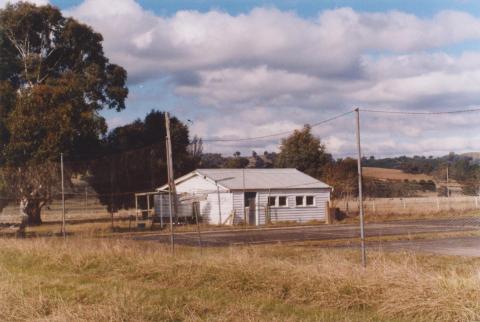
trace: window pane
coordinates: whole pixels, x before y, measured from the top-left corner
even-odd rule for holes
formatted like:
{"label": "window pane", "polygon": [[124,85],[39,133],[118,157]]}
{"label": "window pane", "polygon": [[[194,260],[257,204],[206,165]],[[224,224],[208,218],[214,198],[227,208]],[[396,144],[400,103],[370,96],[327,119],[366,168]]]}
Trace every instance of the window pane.
{"label": "window pane", "polygon": [[303,204],[303,196],[296,196],[296,205],[298,206],[302,206]]}
{"label": "window pane", "polygon": [[306,205],[314,205],[314,197],[312,196],[306,196]]}
{"label": "window pane", "polygon": [[268,206],[275,206],[275,203],[276,197],[268,197]]}
{"label": "window pane", "polygon": [[286,196],[280,196],[279,199],[279,206],[286,206],[287,204],[287,200]]}

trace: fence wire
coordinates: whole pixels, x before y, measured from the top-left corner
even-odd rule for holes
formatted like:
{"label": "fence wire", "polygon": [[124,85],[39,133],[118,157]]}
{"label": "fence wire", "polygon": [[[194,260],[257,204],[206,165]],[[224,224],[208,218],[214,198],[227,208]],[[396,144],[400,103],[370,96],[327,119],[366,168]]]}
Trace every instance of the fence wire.
{"label": "fence wire", "polygon": [[[355,184],[350,187],[349,198],[342,195],[316,200],[312,216],[307,218],[297,214],[307,208],[295,205],[295,198],[309,193],[296,191],[297,184],[291,184],[283,194],[288,201],[282,210],[291,216],[279,216],[279,203],[277,194],[268,193],[265,198],[258,198],[254,204],[248,202],[248,191],[241,192],[239,204],[235,210],[229,197],[225,192],[214,189],[184,189],[177,195],[173,196],[174,206],[173,222],[180,232],[184,229],[185,234],[178,238],[188,244],[195,244],[203,238],[205,244],[224,245],[247,243],[279,242],[351,238],[358,238],[358,202]],[[122,230],[169,229],[170,213],[169,206],[171,195],[156,190],[167,182],[167,176],[164,144],[159,144],[122,151],[111,151],[102,155],[65,155],[64,162],[65,178],[65,216],[67,227],[88,222],[93,228],[109,226],[115,230]],[[439,227],[438,231],[480,227],[478,212],[480,205],[479,196],[464,196],[436,197],[438,188],[421,191],[425,196],[394,196],[390,198],[364,198],[364,207],[367,223],[366,238],[387,236],[395,232],[403,234],[437,231],[433,227]],[[25,211],[24,195],[29,203],[41,207],[41,221],[46,224],[58,225],[62,222],[63,210],[59,162],[48,162],[36,166],[0,168],[3,184],[0,196],[0,226],[20,225]],[[195,169],[198,164],[187,158],[177,158],[174,151],[174,171],[177,178]],[[255,228],[256,233],[229,235],[208,235],[208,231],[214,231],[219,229],[242,229]],[[395,183],[387,180],[378,185],[380,190]],[[189,233],[190,229],[206,232],[205,237]],[[408,222],[398,231],[399,219]],[[292,229],[288,233],[270,228]],[[168,240],[163,234],[157,238]],[[394,229],[390,222],[396,222]],[[224,169],[226,175],[231,170]]]}

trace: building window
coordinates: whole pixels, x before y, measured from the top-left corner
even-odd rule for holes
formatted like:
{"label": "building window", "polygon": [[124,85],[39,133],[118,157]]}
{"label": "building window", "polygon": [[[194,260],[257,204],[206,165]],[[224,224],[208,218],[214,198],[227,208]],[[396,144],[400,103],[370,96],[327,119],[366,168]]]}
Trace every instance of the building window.
{"label": "building window", "polygon": [[271,207],[287,207],[287,197],[285,196],[269,196],[267,200],[268,206]]}
{"label": "building window", "polygon": [[309,206],[313,206],[314,204],[314,197],[312,196],[307,196],[305,197],[306,201],[306,205]]}
{"label": "building window", "polygon": [[268,197],[268,206],[273,207],[271,206],[276,206],[276,197]]}
{"label": "building window", "polygon": [[296,206],[298,207],[315,206],[315,203],[314,196],[296,196],[295,199]]}
{"label": "building window", "polygon": [[303,206],[304,204],[304,197],[302,196],[296,196],[295,198],[296,202],[296,206]]}

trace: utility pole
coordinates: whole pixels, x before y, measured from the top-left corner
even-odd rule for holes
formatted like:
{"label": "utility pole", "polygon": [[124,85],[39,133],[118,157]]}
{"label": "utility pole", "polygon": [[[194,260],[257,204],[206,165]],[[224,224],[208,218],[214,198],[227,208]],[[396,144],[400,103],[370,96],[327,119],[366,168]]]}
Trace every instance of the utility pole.
{"label": "utility pole", "polygon": [[174,208],[173,204],[172,195],[175,199],[175,186],[173,170],[172,148],[171,145],[170,124],[170,120],[168,112],[165,113],[166,135],[166,141],[167,163],[168,182],[169,190],[169,203],[170,225],[170,237],[172,254],[174,254],[175,248],[175,241],[173,223],[173,212]]}
{"label": "utility pole", "polygon": [[365,243],[364,220],[363,194],[363,190],[362,188],[363,184],[362,180],[361,149],[360,126],[360,117],[359,108],[355,108],[356,116],[356,135],[358,158],[357,162],[358,172],[358,182],[359,200],[360,222],[361,244],[361,255],[362,265],[365,269],[366,265],[366,258]]}
{"label": "utility pole", "polygon": [[62,152],[60,156],[61,160],[61,180],[62,200],[62,233],[64,240],[66,237],[66,230],[65,211],[65,201],[64,182],[64,169],[63,154]]}

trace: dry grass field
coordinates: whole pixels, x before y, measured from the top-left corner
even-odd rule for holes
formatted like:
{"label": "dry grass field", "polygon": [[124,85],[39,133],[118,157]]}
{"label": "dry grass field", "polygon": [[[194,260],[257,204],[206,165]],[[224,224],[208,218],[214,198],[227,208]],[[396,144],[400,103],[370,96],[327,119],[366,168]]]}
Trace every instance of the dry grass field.
{"label": "dry grass field", "polygon": [[363,167],[362,169],[364,177],[370,177],[379,179],[384,180],[397,180],[401,181],[406,180],[412,181],[417,180],[415,181],[426,180],[424,181],[434,180],[434,177],[424,174],[414,174],[406,173],[400,170],[396,169],[392,169],[373,167]]}
{"label": "dry grass field", "polygon": [[474,259],[412,255],[407,253],[369,253],[369,265],[365,271],[359,266],[358,251],[346,250],[320,249],[306,245],[286,246],[275,245],[238,248],[206,249],[201,255],[196,249],[178,248],[175,258],[171,256],[167,248],[158,244],[109,239],[80,239],[70,238],[66,240],[52,239],[0,239],[0,321],[193,321],[202,320],[225,321],[408,321],[472,321],[480,319],[480,259]]}

